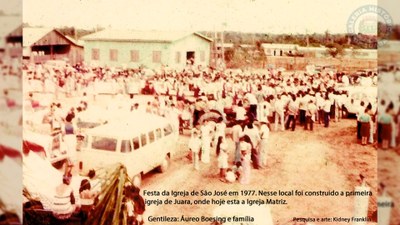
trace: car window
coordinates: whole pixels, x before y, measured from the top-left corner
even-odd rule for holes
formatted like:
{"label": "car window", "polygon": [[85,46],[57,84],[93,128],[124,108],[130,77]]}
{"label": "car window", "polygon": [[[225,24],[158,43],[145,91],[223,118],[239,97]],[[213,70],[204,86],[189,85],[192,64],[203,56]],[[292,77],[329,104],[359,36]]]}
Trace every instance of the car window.
{"label": "car window", "polygon": [[124,153],[131,152],[132,150],[130,142],[130,140],[122,140],[121,145],[121,152]]}
{"label": "car window", "polygon": [[147,143],[147,141],[146,134],[142,134],[141,137],[141,147],[145,146]]}
{"label": "car window", "polygon": [[140,144],[139,137],[135,137],[134,139],[133,137],[133,146],[134,150],[136,150],[140,148]]}
{"label": "car window", "polygon": [[161,132],[161,128],[157,128],[155,132],[157,140],[158,138],[159,140],[162,136]]}
{"label": "car window", "polygon": [[154,131],[150,131],[148,134],[149,139],[149,143],[151,143],[155,141],[155,136]]}
{"label": "car window", "polygon": [[92,142],[92,146],[90,146],[94,149],[110,151],[116,151],[117,141],[115,138],[110,138],[94,136]]}
{"label": "car window", "polygon": [[83,134],[79,134],[78,136],[77,134],[77,150],[81,150],[82,148],[86,148],[88,144],[88,139],[87,135]]}

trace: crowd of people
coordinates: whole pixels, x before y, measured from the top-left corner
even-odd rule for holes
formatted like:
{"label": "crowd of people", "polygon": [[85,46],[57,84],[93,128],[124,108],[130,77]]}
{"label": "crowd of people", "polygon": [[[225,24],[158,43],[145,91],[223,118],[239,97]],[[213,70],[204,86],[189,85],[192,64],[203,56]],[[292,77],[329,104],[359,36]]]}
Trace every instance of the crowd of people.
{"label": "crowd of people", "polygon": [[[57,68],[38,65],[24,67],[24,78],[27,83],[28,101],[29,108],[35,111],[47,110],[42,122],[50,127],[51,133],[58,132],[66,143],[71,154],[72,165],[76,161],[75,152],[78,147],[77,141],[79,114],[99,102],[100,86],[110,85],[119,108],[130,111],[140,110],[144,112],[157,114],[168,118],[173,122],[175,131],[191,131],[188,146],[189,152],[187,157],[192,161],[195,170],[199,170],[204,165],[209,165],[215,155],[219,171],[219,179],[224,182],[238,182],[242,184],[250,183],[251,171],[268,167],[269,132],[295,131],[300,128],[306,132],[313,132],[317,129],[329,129],[332,122],[339,122],[346,116],[345,103],[351,101],[349,93],[345,91],[349,84],[349,77],[343,73],[322,72],[318,73],[300,72],[285,72],[267,69],[263,72],[251,73],[227,71],[217,71],[210,68],[189,68],[177,72],[166,67],[149,75],[139,69],[121,70],[97,67],[93,68],[80,65]],[[368,102],[361,101],[356,114],[357,120],[357,138],[362,145],[373,144],[381,144],[382,148],[397,147],[399,142],[399,110],[395,108],[395,103],[383,99],[378,103],[379,112],[373,107],[375,98]],[[43,104],[34,92],[50,92],[55,94],[54,102],[49,105]],[[79,98],[75,106],[66,106],[62,101],[63,95],[68,98]],[[144,93],[153,95],[150,100],[144,102],[137,96]],[[364,76],[376,80],[376,74],[368,73]],[[128,209],[132,207],[128,201]],[[132,199],[136,196],[132,193]]]}

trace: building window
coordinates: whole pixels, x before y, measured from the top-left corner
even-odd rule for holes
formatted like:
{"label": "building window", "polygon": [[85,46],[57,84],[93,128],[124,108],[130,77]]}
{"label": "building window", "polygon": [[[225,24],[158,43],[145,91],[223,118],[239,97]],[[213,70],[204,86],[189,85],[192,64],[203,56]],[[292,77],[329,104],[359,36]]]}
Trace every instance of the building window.
{"label": "building window", "polygon": [[176,56],[175,60],[178,65],[180,63],[181,53],[180,52],[176,52]]}
{"label": "building window", "polygon": [[110,61],[118,61],[118,50],[114,49],[110,49]]}
{"label": "building window", "polygon": [[153,51],[153,63],[161,63],[161,51]]}
{"label": "building window", "polygon": [[92,49],[92,60],[99,60],[100,56],[99,58],[99,49]]}
{"label": "building window", "polygon": [[137,50],[131,50],[131,62],[138,62],[139,60],[139,51]]}
{"label": "building window", "polygon": [[205,52],[204,51],[200,51],[200,60],[201,62],[205,62]]}

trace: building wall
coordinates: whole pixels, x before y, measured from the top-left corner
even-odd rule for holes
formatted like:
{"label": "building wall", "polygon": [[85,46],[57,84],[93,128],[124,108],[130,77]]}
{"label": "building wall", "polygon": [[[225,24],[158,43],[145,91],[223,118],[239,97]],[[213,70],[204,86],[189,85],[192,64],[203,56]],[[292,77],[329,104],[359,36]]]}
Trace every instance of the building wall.
{"label": "building wall", "polygon": [[[210,64],[211,42],[208,41],[200,37],[193,34],[175,42],[171,45],[170,58],[170,66],[176,68],[183,68],[186,64],[186,54],[189,50],[195,52],[195,65],[200,65],[207,66]],[[177,52],[180,52],[179,62],[177,62]],[[204,54],[204,57],[201,55]]]}
{"label": "building wall", "polygon": [[82,47],[74,46],[72,44],[69,53],[69,62],[74,65],[78,63],[82,63],[84,59],[84,51]]}
{"label": "building wall", "polygon": [[[169,48],[169,43],[143,43],[121,42],[99,41],[85,41],[84,48],[85,62],[89,64],[94,63],[100,66],[109,66],[118,67],[122,66],[131,67],[137,67],[143,65],[148,68],[156,68],[169,61],[169,56],[168,52]],[[161,62],[157,63],[153,62],[153,51],[161,51]],[[113,62],[110,58],[110,52],[111,48],[117,50],[117,60]],[[92,53],[93,49],[99,49],[99,60],[92,60]],[[131,51],[135,51],[139,52],[137,61],[131,61]]]}
{"label": "building wall", "polygon": [[[141,65],[153,69],[157,69],[161,67],[161,65],[167,65],[176,68],[180,68],[186,64],[186,51],[195,51],[196,63],[198,63],[200,59],[200,52],[204,50],[205,59],[203,65],[209,65],[210,55],[210,42],[207,41],[195,35],[191,35],[173,43],[158,43],[136,42],[97,41],[85,41],[84,48],[84,59],[87,64],[94,64],[102,66],[125,67],[132,68],[136,68]],[[153,62],[153,51],[157,51],[161,52],[161,62]],[[110,58],[110,49],[115,49],[118,53],[117,61],[112,61]],[[92,60],[92,53],[93,49],[99,49],[99,60]],[[131,61],[131,51],[137,51],[139,57],[137,61]],[[180,52],[180,59],[178,64],[176,58],[176,52]]]}

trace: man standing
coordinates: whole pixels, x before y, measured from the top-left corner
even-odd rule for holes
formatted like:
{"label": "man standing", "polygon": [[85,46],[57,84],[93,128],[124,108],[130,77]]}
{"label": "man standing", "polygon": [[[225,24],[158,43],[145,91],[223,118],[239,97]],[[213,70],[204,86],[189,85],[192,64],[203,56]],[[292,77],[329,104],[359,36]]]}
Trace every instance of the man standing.
{"label": "man standing", "polygon": [[277,100],[276,98],[274,106],[275,110],[275,131],[279,130],[278,129],[278,125],[280,122],[281,130],[282,132],[284,129],[284,103],[281,98],[280,95],[277,95]]}
{"label": "man standing", "polygon": [[249,111],[251,116],[250,120],[251,119],[253,120],[257,118],[257,108],[258,102],[256,96],[250,92],[247,92],[245,96],[248,101],[250,106]]}
{"label": "man standing", "polygon": [[331,106],[332,105],[330,100],[329,99],[328,95],[326,95],[323,107],[324,121],[324,127],[329,127],[330,114]]}
{"label": "man standing", "polygon": [[306,116],[306,120],[304,128],[306,130],[308,130],[308,123],[310,126],[310,130],[313,131],[313,126],[315,119],[317,111],[317,107],[316,104],[314,104],[313,100],[310,100],[307,106]]}
{"label": "man standing", "polygon": [[304,125],[306,120],[307,101],[306,96],[305,98],[305,93],[301,92],[299,98],[300,96],[299,103],[299,109],[300,125]]}
{"label": "man standing", "polygon": [[240,138],[242,135],[242,130],[243,132],[240,122],[236,121],[235,125],[232,128],[232,139],[235,144],[235,164],[241,161],[240,143]]}
{"label": "man standing", "polygon": [[261,123],[260,132],[260,162],[262,167],[265,167],[267,164],[267,147],[269,136],[270,131],[268,126],[266,122],[262,121]]}
{"label": "man standing", "polygon": [[287,128],[288,130],[291,123],[291,128],[293,132],[295,129],[296,123],[296,119],[298,108],[298,106],[296,101],[296,97],[293,93],[291,96],[291,101],[289,102],[288,109],[288,119],[286,125],[286,130]]}
{"label": "man standing", "polygon": [[251,158],[253,163],[253,167],[256,169],[259,169],[260,167],[259,147],[260,139],[260,133],[258,128],[253,125],[253,122],[249,122],[245,128],[243,134],[248,136],[250,139],[252,145],[251,154]]}

